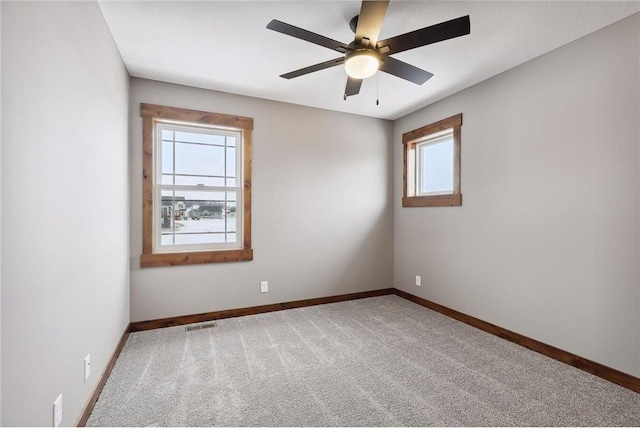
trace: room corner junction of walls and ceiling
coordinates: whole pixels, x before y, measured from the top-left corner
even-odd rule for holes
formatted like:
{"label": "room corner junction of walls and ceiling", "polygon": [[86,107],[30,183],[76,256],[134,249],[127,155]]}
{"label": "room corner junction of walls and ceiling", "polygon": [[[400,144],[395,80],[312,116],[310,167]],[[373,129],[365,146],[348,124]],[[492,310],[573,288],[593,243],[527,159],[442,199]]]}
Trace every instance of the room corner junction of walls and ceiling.
{"label": "room corner junction of walls and ceiling", "polygon": [[[367,217],[367,221],[363,228],[358,230],[358,236],[353,239],[341,255],[355,255],[355,268],[351,270],[341,258],[329,258],[328,262],[340,268],[342,274],[331,278],[334,285],[346,282],[354,284],[348,291],[359,292],[364,286],[364,282],[360,282],[355,272],[372,265],[370,259],[377,258],[390,260],[376,267],[368,288],[387,288],[389,283],[397,282],[397,287],[406,281],[391,278],[385,271],[393,271],[394,267],[393,253],[397,250],[393,246],[395,231],[402,220],[396,218],[399,212],[392,209],[396,205],[393,188],[393,176],[391,172],[394,168],[393,155],[393,150],[397,150],[397,145],[392,135],[394,126],[385,121],[380,121],[376,119],[333,112],[329,112],[286,104],[254,99],[216,92],[134,78],[131,81],[131,88],[127,88],[127,93],[130,98],[130,105],[133,110],[137,108],[135,104],[139,102],[138,98],[155,97],[155,99],[146,101],[170,102],[174,101],[187,107],[194,106],[224,108],[223,103],[227,100],[233,108],[242,109],[250,109],[252,114],[263,118],[264,129],[263,140],[269,140],[281,130],[292,125],[272,114],[276,110],[280,115],[285,116],[289,114],[300,120],[300,124],[293,124],[303,129],[305,125],[313,126],[314,118],[321,117],[323,122],[339,127],[345,127],[365,139],[371,137],[375,139],[373,154],[387,159],[368,159],[369,163],[360,165],[357,170],[358,174],[374,177],[384,190],[379,192],[368,192],[364,195],[357,195],[349,200],[346,193],[340,195],[353,209],[374,208],[374,213]],[[210,278],[205,267],[179,268],[165,270],[161,268],[149,271],[148,277],[138,283],[143,285],[138,289],[132,284],[140,278],[131,281],[131,301],[132,307],[136,304],[134,300],[140,301],[142,297],[149,297],[149,304],[158,304],[158,314],[163,311],[176,313],[186,310],[193,311],[194,304],[200,304],[195,302],[181,302],[181,308],[177,311],[171,307],[171,299],[175,297],[175,290],[171,291],[170,287],[160,287],[155,291],[151,285],[154,280],[160,280],[167,275],[172,281],[185,281],[184,274],[188,268],[190,277],[195,280],[193,286],[197,296],[205,295],[206,280]],[[44,385],[33,379],[22,380],[21,384],[26,393],[29,389],[38,393],[24,402],[18,403],[18,409],[12,409],[11,419],[5,419],[10,424],[20,424],[20,420],[16,418],[16,410],[21,416],[33,414],[35,424],[44,425],[48,424],[49,413],[38,410],[34,412],[25,411],[26,405],[49,409],[51,391]],[[129,120],[131,169],[131,224],[132,228],[131,239],[131,255],[137,251],[134,235],[138,232],[135,228],[134,207],[139,201],[133,189],[137,175],[134,174],[135,158],[137,135],[135,129],[131,129],[135,113],[131,113],[128,120],[125,114],[124,121]],[[64,6],[70,8],[67,13],[61,14],[54,10],[60,5],[49,6],[54,11],[45,21],[49,22],[53,19],[62,22],[66,19],[78,18],[82,21],[94,23],[102,28],[104,24],[99,22],[92,5]],[[300,160],[305,159],[309,156],[321,156],[317,159],[329,162],[340,162],[341,158],[322,158],[327,154],[321,152],[306,154],[300,151],[304,146],[296,145],[294,140],[288,140],[280,143],[276,148],[276,153],[272,154],[264,147],[262,155],[271,162],[277,161],[274,155],[293,152],[293,156]],[[409,123],[412,119],[422,123],[430,114],[438,114],[440,108],[445,108],[451,100],[445,101],[441,104],[431,106],[425,110],[425,116],[421,118],[421,112],[417,112],[399,119],[405,123]],[[291,286],[289,292],[271,294],[270,297],[281,302],[295,299],[296,297],[305,298],[312,290],[302,290],[296,289]],[[315,270],[314,265],[318,260],[303,253],[292,255],[306,271],[318,275],[323,275],[322,270]],[[246,299],[251,300],[255,291],[253,287],[241,290],[224,304],[238,307],[245,306],[240,303]],[[70,393],[66,395],[74,397],[68,403],[67,411],[71,413],[77,413],[77,409],[81,408],[88,391],[86,384],[82,390],[82,394]],[[336,150],[343,150],[337,154],[356,156],[355,153],[362,150],[361,142],[356,142],[344,140],[344,147],[336,143]],[[258,165],[257,171],[264,181],[268,181],[270,185],[277,185],[282,184],[278,178],[277,171]],[[94,366],[97,374],[104,365],[113,348],[113,343],[103,343],[99,345],[101,350],[100,355],[101,360]],[[233,277],[236,273],[237,268],[217,264],[216,269],[229,278]],[[269,208],[267,199],[258,202],[268,219],[274,219],[277,213],[263,210]],[[20,364],[30,365],[31,362],[12,356],[12,360],[16,362],[18,372],[29,372],[24,367],[20,368]],[[279,241],[277,248],[281,256],[286,256],[287,244],[295,244],[295,242]],[[346,227],[360,223],[361,218],[346,218],[339,226]],[[280,165],[281,168],[292,168],[291,174],[298,174],[304,177],[307,172],[303,169],[295,169],[295,165]],[[261,272],[255,271],[250,273],[246,280],[252,283],[260,279]],[[155,316],[153,310],[149,308],[144,309],[138,308],[142,318]],[[330,256],[332,248],[327,244],[320,248],[320,254]],[[294,222],[296,229],[303,233],[307,230],[304,224]],[[73,415],[66,414],[64,422],[65,426],[73,423]],[[39,349],[35,348],[31,350],[25,350],[25,355],[39,355]],[[460,305],[451,299],[451,306],[463,309],[467,309],[464,302]],[[16,4],[11,6],[14,11],[33,6]],[[70,370],[66,379],[76,379],[75,368]],[[286,281],[286,277],[274,271],[273,276],[278,280]],[[134,267],[131,273],[131,278],[143,274]],[[306,177],[304,184],[308,186],[313,184],[312,177]],[[339,294],[328,289],[323,289],[322,293],[329,295]],[[256,245],[262,245],[264,254],[267,249],[264,242],[260,243],[256,236]],[[360,128],[371,128],[371,133],[362,134]],[[328,139],[333,136],[330,132],[324,131],[323,138]],[[46,40],[42,43],[58,43],[55,37],[50,40]],[[120,190],[113,193],[114,200],[118,200],[115,196],[122,196]],[[351,178],[348,172],[344,173],[338,178]],[[269,221],[260,226],[266,231],[269,226]],[[98,59],[93,56],[88,56],[99,63],[107,58]],[[638,331],[640,335],[640,319],[636,316]],[[292,186],[289,190],[296,191],[305,189]],[[640,307],[640,298],[636,289],[636,301]],[[109,339],[113,339],[114,334],[111,328],[108,335]],[[65,385],[65,390],[75,390],[73,386]],[[99,33],[106,41],[105,32],[101,29]],[[71,344],[74,349],[73,359],[76,359],[75,350],[77,344]],[[29,43],[30,38],[26,37],[21,43]],[[358,250],[366,249],[364,257]],[[110,54],[108,61],[112,62],[114,56]],[[269,188],[265,185],[262,192],[267,192]],[[73,72],[80,72],[84,67],[80,67]],[[266,269],[268,265],[261,265],[259,268]],[[445,300],[450,297],[437,295]],[[122,122],[123,118],[119,116],[117,121]],[[4,12],[4,1],[0,9]],[[508,79],[512,75],[508,75],[502,79]],[[57,367],[52,367],[50,371],[55,371]],[[315,280],[312,285],[321,283]],[[83,8],[81,12],[74,7]],[[51,31],[51,27],[44,26],[42,26]],[[336,189],[340,184],[334,182]],[[86,33],[95,34],[95,30]],[[399,128],[396,121],[396,133]],[[319,167],[313,171],[322,171]],[[332,195],[320,195],[325,198]],[[2,199],[7,196],[2,192]],[[3,282],[2,295],[5,291]],[[7,316],[3,310],[2,317]],[[380,286],[385,280],[387,284]],[[128,318],[133,321],[133,315]],[[2,348],[7,352],[7,346]],[[7,408],[3,413],[5,418]],[[120,69],[116,74],[120,76]],[[472,91],[481,90],[471,88]],[[495,81],[486,84],[492,85]],[[313,216],[318,213],[309,213]],[[3,346],[5,339],[3,333]],[[68,166],[73,169],[73,164]],[[3,329],[7,326],[4,322]],[[89,39],[95,42],[97,39]],[[3,167],[3,179],[5,173]],[[306,204],[312,203],[306,200]],[[5,376],[2,382],[6,382]],[[341,292],[345,291],[340,287]],[[464,98],[464,94],[459,96]],[[7,398],[5,394],[3,400]],[[433,215],[432,211],[429,216]]]}
{"label": "room corner junction of walls and ceiling", "polygon": [[385,73],[379,73],[364,81],[360,94],[343,100],[346,77],[344,67],[335,67],[289,80],[278,75],[309,65],[340,57],[338,52],[269,30],[265,27],[273,18],[343,42],[350,42],[354,36],[347,24],[360,11],[359,1],[251,2],[134,2],[100,1],[100,6],[128,69],[132,76],[265,99],[394,120],[622,19],[640,10],[638,2],[593,1],[501,2],[471,1],[390,1],[379,36],[383,39],[467,15],[471,21],[471,34],[399,53],[393,57],[435,74],[424,85],[416,85]]}

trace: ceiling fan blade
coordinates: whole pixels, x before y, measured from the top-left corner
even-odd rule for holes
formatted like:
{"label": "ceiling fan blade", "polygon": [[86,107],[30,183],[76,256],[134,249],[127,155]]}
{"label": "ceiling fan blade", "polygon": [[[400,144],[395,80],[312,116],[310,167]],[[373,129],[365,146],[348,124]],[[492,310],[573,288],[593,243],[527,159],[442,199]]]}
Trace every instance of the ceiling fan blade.
{"label": "ceiling fan blade", "polygon": [[380,70],[395,76],[412,82],[421,85],[433,76],[433,74],[409,64],[391,57],[386,57],[378,70]]}
{"label": "ceiling fan blade", "polygon": [[362,3],[355,34],[355,44],[358,45],[363,44],[362,39],[367,37],[372,48],[376,45],[389,2],[390,1],[363,1]]}
{"label": "ceiling fan blade", "polygon": [[287,79],[291,79],[297,77],[317,71],[339,65],[344,63],[344,57],[337,58],[310,66],[297,70],[279,76]]}
{"label": "ceiling fan blade", "polygon": [[349,76],[348,77],[345,89],[345,97],[356,95],[359,93],[362,83],[363,79],[356,79]]}
{"label": "ceiling fan blade", "polygon": [[470,20],[468,15],[465,16],[400,35],[380,41],[376,45],[378,50],[388,45],[389,51],[384,53],[389,55],[434,43],[470,34]]}
{"label": "ceiling fan blade", "polygon": [[348,45],[343,43],[326,37],[309,31],[274,19],[268,24],[266,28],[278,32],[318,45],[343,53],[351,50],[352,48]]}

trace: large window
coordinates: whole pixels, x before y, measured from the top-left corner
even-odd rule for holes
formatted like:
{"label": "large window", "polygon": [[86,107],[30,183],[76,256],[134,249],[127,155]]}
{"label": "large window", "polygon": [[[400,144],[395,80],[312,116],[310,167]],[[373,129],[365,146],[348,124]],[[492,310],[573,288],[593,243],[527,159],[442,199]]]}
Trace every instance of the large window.
{"label": "large window", "polygon": [[250,215],[251,193],[251,141],[252,119],[169,107],[142,104],[144,157],[143,212],[143,252],[141,259],[141,267],[252,260]]}
{"label": "large window", "polygon": [[403,134],[404,155],[403,170],[403,207],[454,206],[460,206],[462,202],[460,188],[460,128],[462,124],[462,114],[457,115]]}

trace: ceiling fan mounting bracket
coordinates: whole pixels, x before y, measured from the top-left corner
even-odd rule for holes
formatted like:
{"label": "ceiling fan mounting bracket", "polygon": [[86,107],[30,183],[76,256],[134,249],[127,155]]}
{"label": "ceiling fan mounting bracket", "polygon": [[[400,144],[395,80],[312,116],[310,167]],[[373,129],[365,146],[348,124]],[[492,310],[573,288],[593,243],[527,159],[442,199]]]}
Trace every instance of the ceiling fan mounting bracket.
{"label": "ceiling fan mounting bracket", "polygon": [[356,15],[350,20],[349,25],[350,29],[355,35],[356,31],[358,22],[359,15]]}

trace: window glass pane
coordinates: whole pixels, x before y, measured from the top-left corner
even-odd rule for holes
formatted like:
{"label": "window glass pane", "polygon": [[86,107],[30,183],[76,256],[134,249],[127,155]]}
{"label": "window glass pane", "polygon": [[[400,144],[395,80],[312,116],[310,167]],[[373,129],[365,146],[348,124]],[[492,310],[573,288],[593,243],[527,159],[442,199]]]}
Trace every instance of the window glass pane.
{"label": "window glass pane", "polygon": [[176,244],[184,245],[185,244],[196,244],[219,243],[225,243],[225,233],[219,233],[211,234],[203,233],[201,234],[184,234],[180,235],[178,234],[175,236]]}
{"label": "window glass pane", "polygon": [[[207,219],[222,220],[224,217],[224,204],[221,202],[195,202],[192,206],[188,213],[190,219],[199,220]],[[221,223],[221,230],[224,231],[224,225],[225,224]]]}
{"label": "window glass pane", "polygon": [[160,226],[162,238],[161,239],[161,245],[172,245],[173,241],[174,225],[174,210],[175,202],[172,191],[162,191],[161,200],[160,215],[158,219]]}
{"label": "window glass pane", "polygon": [[176,194],[181,194],[185,195],[187,208],[185,215],[182,220],[175,223],[180,223],[181,227],[176,227],[176,244],[220,243],[225,242],[225,204],[219,200],[224,196],[224,192],[176,192]]}
{"label": "window glass pane", "polygon": [[225,192],[201,191],[175,191],[175,196],[171,196],[173,192],[165,190],[167,196],[163,196],[163,204],[164,216],[167,220],[169,227],[163,229],[162,245],[178,245],[212,243],[226,243],[226,234],[229,230],[229,226],[233,226],[232,231],[236,232],[235,223],[235,215],[229,222],[226,219],[229,206],[224,202]]}
{"label": "window glass pane", "polygon": [[162,139],[165,140],[173,140],[173,131],[162,129]]}
{"label": "window glass pane", "polygon": [[[161,242],[153,244],[157,247],[164,247],[163,252],[180,251],[171,248],[176,245],[193,245],[210,244],[211,248],[229,248],[228,243],[236,244],[241,235],[241,225],[236,215],[238,191],[210,191],[206,187],[229,188],[234,189],[243,182],[236,177],[240,172],[238,164],[242,152],[238,152],[241,141],[238,134],[230,135],[225,131],[169,124],[158,125],[156,137],[161,139],[160,144],[155,144],[159,157],[155,162],[157,168],[156,185],[161,185],[161,201],[157,201],[154,210],[155,231],[159,234],[153,239]],[[187,186],[193,190],[177,190],[172,186]]]}
{"label": "window glass pane", "polygon": [[420,146],[420,166],[421,170],[420,193],[453,192],[453,184],[454,146],[452,137],[437,143],[422,145]]}
{"label": "window glass pane", "polygon": [[192,176],[185,176],[175,175],[175,185],[191,185],[216,186],[225,187],[225,179],[222,177],[214,177]]}
{"label": "window glass pane", "polygon": [[225,200],[225,192],[221,191],[200,191],[196,190],[192,191],[180,190],[176,190],[176,196],[184,197],[186,203],[189,207],[194,204],[209,204],[215,202],[219,202],[223,203]]}
{"label": "window glass pane", "polygon": [[235,177],[236,175],[236,149],[234,148],[227,148],[226,151],[226,163],[227,161],[226,170],[226,176],[229,177]]}
{"label": "window glass pane", "polygon": [[237,230],[236,203],[227,203],[225,212],[226,216],[225,220],[226,222],[226,228],[227,232],[236,232]]}
{"label": "window glass pane", "polygon": [[233,218],[236,216],[237,208],[237,203],[235,202],[228,202],[226,205],[226,210],[228,219],[229,218]]}
{"label": "window glass pane", "polygon": [[227,223],[227,232],[231,232],[233,233],[237,232],[236,222],[237,222],[236,218],[234,217],[230,217],[232,218],[227,217],[226,219]]}
{"label": "window glass pane", "polygon": [[175,143],[175,173],[180,174],[206,175],[215,176],[224,176],[225,151],[224,147],[192,144]]}
{"label": "window glass pane", "polygon": [[[210,211],[206,208],[202,208],[204,210],[191,212],[191,217],[185,217],[181,220],[175,222],[177,223],[181,223],[181,227],[176,227],[176,234],[210,233],[221,232],[221,233],[225,232],[225,226],[224,221],[220,212],[215,210]],[[212,212],[209,215],[208,212]]]}
{"label": "window glass pane", "polygon": [[[225,204],[224,200],[225,192],[201,191],[203,192],[193,191],[176,191],[176,197],[182,197],[185,201],[185,210],[182,218],[187,218],[189,222],[194,221],[198,222],[202,220],[201,224],[195,225],[191,225],[187,231],[206,232],[225,232],[224,228]],[[206,220],[217,220],[212,223]]]}
{"label": "window glass pane", "polygon": [[175,131],[175,140],[181,142],[188,142],[206,144],[225,145],[225,137],[220,135],[216,135],[204,133],[193,132]]}
{"label": "window glass pane", "polygon": [[161,159],[162,169],[162,173],[166,173],[170,174],[173,173],[173,143],[166,141],[162,141],[162,150]]}

